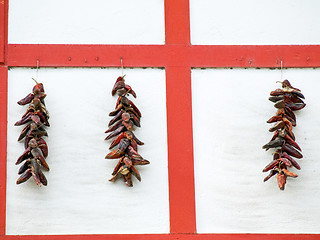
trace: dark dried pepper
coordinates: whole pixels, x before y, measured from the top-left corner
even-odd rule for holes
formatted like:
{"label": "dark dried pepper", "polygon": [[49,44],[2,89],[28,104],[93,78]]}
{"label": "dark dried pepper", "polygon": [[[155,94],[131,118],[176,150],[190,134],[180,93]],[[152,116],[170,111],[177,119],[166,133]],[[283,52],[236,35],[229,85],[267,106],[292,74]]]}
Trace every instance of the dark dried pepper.
{"label": "dark dried pepper", "polygon": [[270,118],[266,123],[275,123],[273,127],[268,130],[275,133],[267,145],[266,143],[262,148],[267,150],[271,148],[276,148],[276,152],[274,154],[273,161],[268,164],[263,170],[263,172],[270,171],[269,175],[263,180],[266,181],[277,173],[277,179],[278,185],[281,190],[285,190],[285,185],[287,181],[287,177],[297,177],[298,175],[287,170],[287,168],[293,166],[300,171],[300,165],[291,157],[302,158],[301,149],[299,145],[295,141],[295,137],[291,129],[296,125],[296,119],[294,111],[300,110],[307,105],[303,102],[304,96],[299,89],[293,87],[287,79],[282,82],[282,89],[277,89],[271,92],[269,100],[276,103],[273,105],[278,109],[276,115]]}
{"label": "dark dried pepper", "polygon": [[115,110],[109,113],[109,116],[113,116],[108,125],[109,128],[104,132],[110,134],[104,139],[107,140],[115,137],[110,146],[109,149],[116,148],[106,155],[105,159],[113,159],[120,158],[112,174],[113,176],[109,181],[113,182],[120,178],[122,178],[126,185],[130,187],[133,187],[132,179],[132,175],[136,177],[140,182],[142,177],[134,165],[145,165],[151,163],[136,152],[139,145],[145,144],[142,142],[133,134],[134,126],[140,127],[140,123],[141,113],[137,106],[130,100],[128,98],[129,94],[136,98],[136,94],[129,85],[125,84],[124,76],[117,79],[112,90],[112,97],[116,94],[119,96],[116,105]]}

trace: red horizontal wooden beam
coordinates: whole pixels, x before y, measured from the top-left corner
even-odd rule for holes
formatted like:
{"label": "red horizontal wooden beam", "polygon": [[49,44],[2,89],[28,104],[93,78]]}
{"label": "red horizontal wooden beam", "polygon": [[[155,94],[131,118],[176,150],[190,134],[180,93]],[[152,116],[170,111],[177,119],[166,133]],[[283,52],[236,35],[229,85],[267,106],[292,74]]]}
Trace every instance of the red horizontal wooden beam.
{"label": "red horizontal wooden beam", "polygon": [[191,46],[190,53],[190,65],[193,67],[237,67],[244,68],[251,67],[258,68],[276,68],[281,66],[280,63],[282,59],[283,63],[283,67],[297,68],[320,67],[320,45],[209,45],[211,46],[203,45]]}
{"label": "red horizontal wooden beam", "polygon": [[33,67],[37,66],[37,60],[39,60],[39,66],[48,67],[102,67],[106,66],[111,67],[119,67],[121,64],[121,56],[122,58],[124,67],[152,67],[164,65],[164,61],[162,52],[165,46],[161,45],[77,45],[37,44],[9,44],[8,49],[8,66],[29,67]]}
{"label": "red horizontal wooden beam", "polygon": [[63,45],[31,44],[8,44],[8,66],[25,67],[35,67],[38,59],[40,67],[120,67],[120,58],[123,58],[124,67],[166,67],[170,66],[179,67],[236,67],[245,68],[249,67],[270,68],[280,67],[280,61],[283,60],[283,67],[299,67],[303,68],[312,67],[320,67],[320,45]]}
{"label": "red horizontal wooden beam", "polygon": [[3,238],[2,239],[0,235],[0,240],[54,240],[61,240],[65,239],[72,240],[89,240],[87,239],[94,240],[158,240],[162,239],[164,240],[169,239],[169,235],[167,234],[106,234],[108,235],[103,234],[95,235],[97,234],[90,235],[92,234],[82,234],[80,235],[9,235],[3,236]]}
{"label": "red horizontal wooden beam", "polygon": [[86,239],[95,240],[213,240],[211,239],[218,240],[320,240],[320,235],[308,234],[111,234],[109,235],[12,235],[0,236],[0,240],[60,240],[64,239],[73,240],[88,240]]}

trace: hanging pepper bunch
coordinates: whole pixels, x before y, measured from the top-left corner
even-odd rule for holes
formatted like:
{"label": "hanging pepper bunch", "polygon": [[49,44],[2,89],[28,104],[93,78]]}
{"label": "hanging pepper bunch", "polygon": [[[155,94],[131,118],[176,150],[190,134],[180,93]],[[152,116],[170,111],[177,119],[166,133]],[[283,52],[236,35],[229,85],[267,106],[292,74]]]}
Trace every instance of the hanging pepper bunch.
{"label": "hanging pepper bunch", "polygon": [[276,123],[273,127],[268,130],[275,133],[272,138],[267,144],[265,144],[262,148],[267,150],[271,148],[277,148],[273,156],[273,161],[268,164],[263,170],[263,172],[270,171],[269,175],[263,180],[266,181],[277,173],[277,179],[278,185],[281,190],[284,190],[287,177],[297,177],[298,175],[286,169],[293,166],[300,171],[300,165],[295,161],[293,157],[300,159],[304,156],[300,153],[301,149],[295,141],[295,137],[292,131],[293,127],[296,126],[296,119],[294,111],[304,108],[306,104],[303,102],[304,96],[299,89],[292,87],[288,80],[284,80],[282,83],[282,89],[277,89],[271,92],[270,95],[269,100],[275,103],[275,107],[278,109],[276,115],[270,118],[266,123]]}
{"label": "hanging pepper bunch", "polygon": [[16,166],[17,165],[23,162],[25,163],[20,167],[18,174],[22,175],[18,179],[16,183],[18,184],[22,183],[26,181],[32,176],[35,181],[37,185],[47,185],[47,180],[41,169],[49,170],[49,167],[45,159],[47,158],[48,154],[48,149],[47,145],[45,141],[42,137],[48,135],[44,127],[46,126],[49,127],[50,125],[48,121],[49,117],[48,111],[46,109],[44,99],[47,96],[44,92],[44,88],[42,83],[36,83],[36,84],[33,88],[32,93],[29,94],[24,98],[17,102],[19,105],[23,105],[30,104],[26,112],[19,121],[15,122],[15,126],[26,125],[23,129],[18,139],[18,141],[24,140],[25,151],[23,153],[16,162]]}
{"label": "hanging pepper bunch", "polygon": [[137,146],[145,144],[139,140],[133,133],[134,126],[140,127],[140,122],[141,114],[139,110],[132,101],[126,97],[130,94],[136,98],[136,94],[129,85],[125,84],[124,76],[117,79],[112,91],[112,97],[116,94],[119,96],[116,105],[115,110],[109,113],[109,116],[113,116],[109,123],[109,129],[104,132],[110,134],[104,139],[107,140],[116,137],[110,145],[109,150],[116,148],[105,156],[106,159],[114,159],[121,158],[112,173],[113,177],[109,181],[115,182],[121,176],[127,186],[132,187],[132,174],[141,182],[141,177],[138,171],[135,167],[135,165],[145,165],[150,162],[137,153]]}

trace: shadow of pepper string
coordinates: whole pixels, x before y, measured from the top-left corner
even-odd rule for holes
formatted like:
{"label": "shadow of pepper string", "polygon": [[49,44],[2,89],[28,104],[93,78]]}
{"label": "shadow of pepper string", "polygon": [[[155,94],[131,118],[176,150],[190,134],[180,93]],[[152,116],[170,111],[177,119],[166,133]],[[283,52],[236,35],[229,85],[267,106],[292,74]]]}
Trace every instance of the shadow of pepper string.
{"label": "shadow of pepper string", "polygon": [[16,183],[20,184],[28,180],[32,176],[38,186],[42,185],[47,186],[47,180],[41,169],[49,170],[49,167],[45,159],[48,157],[48,148],[43,136],[48,136],[44,126],[49,127],[50,125],[48,121],[49,115],[45,105],[44,98],[47,96],[44,92],[44,88],[42,83],[38,83],[35,79],[31,78],[37,83],[33,88],[32,93],[30,93],[24,98],[17,102],[20,105],[30,104],[26,112],[19,121],[15,122],[15,126],[18,126],[26,124],[18,138],[18,142],[24,139],[25,152],[17,159],[16,164],[17,165],[23,162],[25,163],[20,168],[18,172],[20,175]]}
{"label": "shadow of pepper string", "polygon": [[109,148],[110,150],[116,147],[113,151],[106,155],[105,159],[115,159],[120,158],[112,174],[114,176],[108,181],[114,182],[119,178],[123,178],[123,180],[127,186],[132,187],[132,174],[141,182],[141,177],[135,165],[145,165],[151,163],[142,157],[138,152],[138,145],[145,145],[133,134],[134,126],[140,127],[140,123],[141,113],[137,106],[133,102],[126,97],[130,94],[136,99],[136,94],[129,85],[125,84],[124,76],[119,76],[113,87],[111,96],[118,95],[116,106],[114,111],[110,112],[108,116],[113,116],[108,125],[110,127],[104,132],[109,134],[104,140],[108,140],[115,137]]}
{"label": "shadow of pepper string", "polygon": [[269,175],[264,178],[264,182],[271,178],[272,176],[277,175],[277,180],[280,190],[284,190],[287,179],[287,177],[291,177],[296,178],[298,175],[286,169],[292,166],[299,170],[301,169],[298,163],[292,157],[300,159],[304,156],[300,153],[301,149],[300,146],[295,141],[295,137],[292,130],[296,125],[296,118],[294,111],[300,110],[307,105],[301,100],[305,98],[299,89],[293,87],[287,79],[280,83],[282,84],[282,89],[277,89],[271,92],[270,95],[269,100],[275,103],[274,106],[278,109],[275,116],[271,117],[266,123],[275,123],[275,125],[269,129],[269,132],[274,132],[272,139],[266,144],[262,148],[267,150],[271,148],[277,148],[273,156],[273,160],[262,171],[265,172],[270,171]]}

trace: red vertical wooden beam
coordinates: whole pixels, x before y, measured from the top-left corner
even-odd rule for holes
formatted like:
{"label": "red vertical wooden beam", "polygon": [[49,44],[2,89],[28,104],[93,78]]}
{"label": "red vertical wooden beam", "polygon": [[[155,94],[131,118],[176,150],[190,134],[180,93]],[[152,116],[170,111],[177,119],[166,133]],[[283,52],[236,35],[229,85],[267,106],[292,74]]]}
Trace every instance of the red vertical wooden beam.
{"label": "red vertical wooden beam", "polygon": [[5,234],[6,207],[6,170],[7,136],[7,76],[8,68],[1,65],[0,70],[0,126],[0,236]]}
{"label": "red vertical wooden beam", "polygon": [[[195,203],[194,174],[193,151],[192,118],[191,83],[191,68],[187,61],[177,61],[171,58],[179,58],[179,55],[173,55],[169,57],[166,67],[166,84],[167,106],[168,155],[169,187],[170,223],[170,233],[196,233]],[[165,0],[165,33],[166,45],[178,47],[178,44],[184,50],[186,46],[190,46],[190,33],[189,0]]]}
{"label": "red vertical wooden beam", "polygon": [[190,45],[190,33],[189,0],[165,0],[165,40],[166,44],[185,44]]}
{"label": "red vertical wooden beam", "polygon": [[0,65],[0,127],[0,236],[5,235],[6,209],[6,180],[7,172],[6,174],[7,148],[7,85],[8,81],[7,76],[8,76],[7,57],[7,43],[8,21],[8,0],[0,0]]}
{"label": "red vertical wooden beam", "polygon": [[191,71],[190,67],[167,67],[166,72],[167,116],[168,148],[169,188],[170,220],[170,233],[196,233],[195,205],[194,174],[193,151],[192,115],[191,86]]}
{"label": "red vertical wooden beam", "polygon": [[0,63],[4,63],[5,61],[5,56],[6,42],[7,44],[6,38],[7,32],[6,34],[7,24],[6,12],[7,8],[7,0],[0,0]]}

